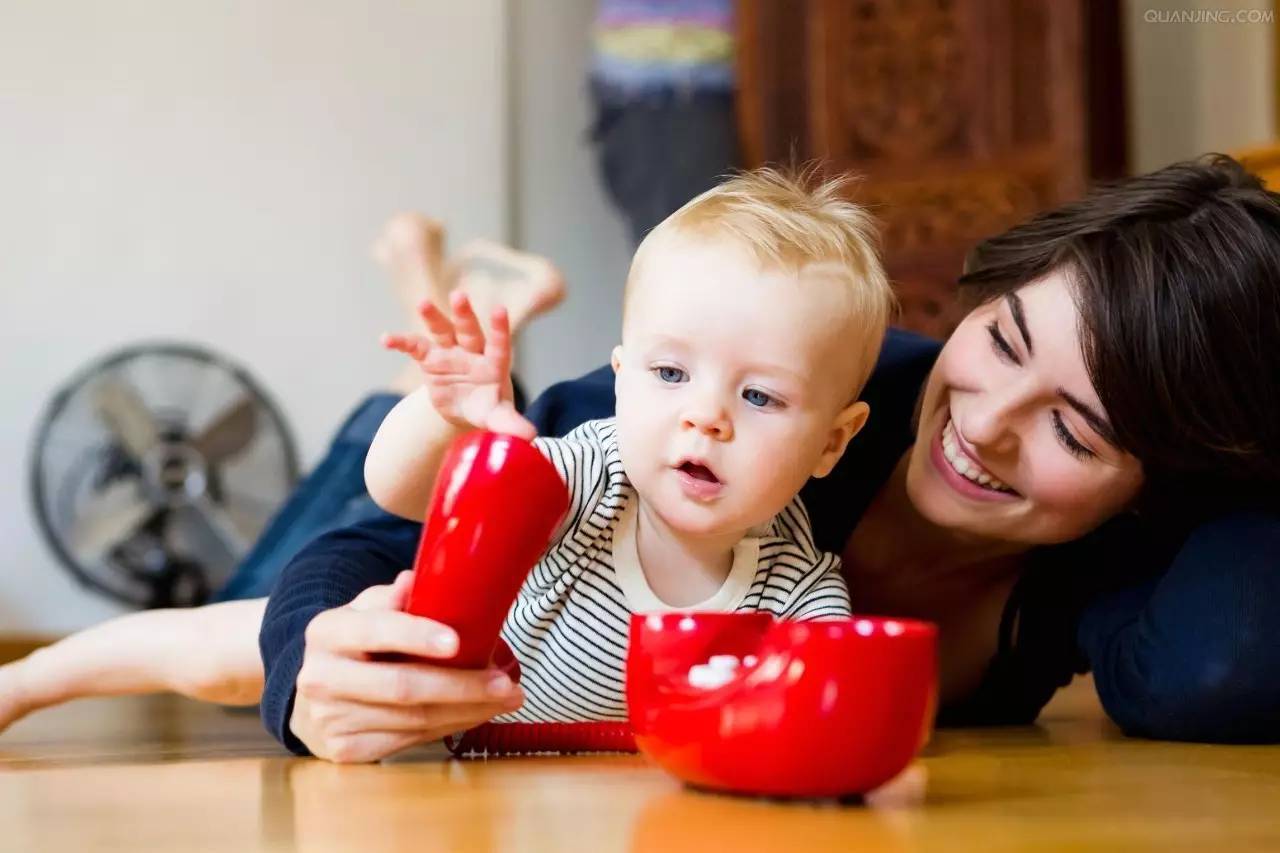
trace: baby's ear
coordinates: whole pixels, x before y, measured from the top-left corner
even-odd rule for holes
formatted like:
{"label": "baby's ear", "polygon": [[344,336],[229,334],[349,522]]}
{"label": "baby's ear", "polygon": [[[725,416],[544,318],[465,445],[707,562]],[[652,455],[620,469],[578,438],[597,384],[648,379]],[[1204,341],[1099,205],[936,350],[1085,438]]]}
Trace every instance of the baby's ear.
{"label": "baby's ear", "polygon": [[621,364],[622,351],[623,353],[622,345],[616,345],[611,352],[611,365],[614,372],[617,373]]}
{"label": "baby's ear", "polygon": [[856,401],[839,412],[829,431],[827,442],[812,473],[813,477],[820,478],[828,475],[842,456],[849,442],[864,426],[869,416],[870,408],[868,404],[862,401]]}

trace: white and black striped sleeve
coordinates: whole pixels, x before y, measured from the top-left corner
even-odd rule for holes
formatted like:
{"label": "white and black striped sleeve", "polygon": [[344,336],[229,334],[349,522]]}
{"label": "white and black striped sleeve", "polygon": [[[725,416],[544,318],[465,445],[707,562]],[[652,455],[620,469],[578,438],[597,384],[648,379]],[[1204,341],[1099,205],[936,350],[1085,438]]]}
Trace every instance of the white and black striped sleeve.
{"label": "white and black striped sleeve", "polygon": [[607,486],[607,476],[605,455],[601,447],[597,429],[598,421],[589,421],[580,425],[562,438],[536,437],[533,443],[553,465],[565,483],[570,495],[569,505],[565,516],[550,541],[558,544],[570,531],[578,529],[585,519],[589,518]]}
{"label": "white and black striped sleeve", "polygon": [[851,615],[851,604],[847,585],[841,573],[841,563],[839,557],[831,553],[819,552],[807,571],[796,584],[789,600],[780,615],[785,618],[800,620],[847,617]]}

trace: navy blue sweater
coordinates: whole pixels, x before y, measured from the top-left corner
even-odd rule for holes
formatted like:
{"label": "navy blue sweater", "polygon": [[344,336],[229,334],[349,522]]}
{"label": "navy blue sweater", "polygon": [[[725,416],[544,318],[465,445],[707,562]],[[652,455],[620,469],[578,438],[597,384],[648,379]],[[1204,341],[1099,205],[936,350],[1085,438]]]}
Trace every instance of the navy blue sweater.
{"label": "navy blue sweater", "polygon": [[[975,693],[941,710],[941,724],[1031,723],[1051,696],[1077,673],[1092,669],[1104,709],[1129,734],[1163,739],[1280,742],[1280,516],[1262,511],[1225,511],[1221,516],[1189,528],[1148,530],[1136,517],[1116,519],[1082,541],[1035,550],[1004,611],[998,651]],[[285,569],[267,607],[259,640],[267,676],[261,709],[266,728],[293,752],[307,753],[288,728],[307,624],[318,612],[345,604],[370,585],[387,583],[412,563],[421,525],[386,516],[323,535],[301,551]],[[809,482],[803,493],[819,547],[839,553],[859,519],[914,438],[911,421],[916,398],[939,350],[938,343],[893,329],[864,395],[874,414],[829,477]],[[552,386],[526,412],[542,435],[563,435],[583,421],[614,414],[613,375],[606,367],[575,380]]]}

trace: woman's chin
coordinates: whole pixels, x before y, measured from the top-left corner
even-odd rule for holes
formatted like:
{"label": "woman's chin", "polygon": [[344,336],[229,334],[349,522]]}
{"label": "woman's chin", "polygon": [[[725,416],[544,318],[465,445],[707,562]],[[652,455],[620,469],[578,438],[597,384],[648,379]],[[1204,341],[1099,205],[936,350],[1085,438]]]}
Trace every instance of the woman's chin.
{"label": "woman's chin", "polygon": [[969,504],[948,493],[945,486],[937,483],[921,482],[913,483],[909,474],[907,489],[913,508],[929,523],[964,538],[1019,544],[1029,547],[1054,545],[1072,541],[1090,532],[1094,527],[1081,528],[1077,525],[1047,524],[1044,516],[1029,512],[1027,507],[1007,504]]}

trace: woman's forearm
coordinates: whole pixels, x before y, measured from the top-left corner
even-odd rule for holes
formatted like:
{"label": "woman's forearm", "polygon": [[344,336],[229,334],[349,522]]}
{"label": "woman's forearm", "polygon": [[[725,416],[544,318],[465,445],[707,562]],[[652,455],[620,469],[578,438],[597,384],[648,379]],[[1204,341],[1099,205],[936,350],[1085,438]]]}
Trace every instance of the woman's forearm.
{"label": "woman's forearm", "polygon": [[369,494],[384,511],[419,522],[424,517],[437,474],[445,452],[453,440],[466,431],[444,420],[434,408],[425,387],[416,390],[401,400],[383,421],[372,443],[365,461],[364,474]]}
{"label": "woman's forearm", "polygon": [[1280,742],[1280,560],[1280,516],[1256,511],[1226,516],[1200,526],[1189,536],[1166,573],[1157,581],[1111,596],[1088,609],[1080,623],[1079,641],[1092,666],[1099,695],[1109,715],[1129,734],[1153,738],[1213,742]]}

